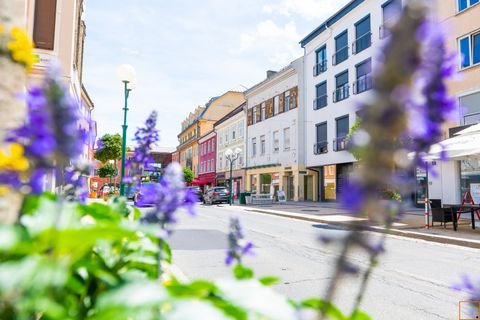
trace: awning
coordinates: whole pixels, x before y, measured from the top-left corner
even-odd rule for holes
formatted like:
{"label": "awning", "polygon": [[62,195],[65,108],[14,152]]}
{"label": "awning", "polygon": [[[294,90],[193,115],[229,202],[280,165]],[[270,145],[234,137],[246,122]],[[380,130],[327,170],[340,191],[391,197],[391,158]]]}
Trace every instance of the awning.
{"label": "awning", "polygon": [[206,182],[200,179],[195,178],[197,179],[193,179],[191,183],[193,185],[204,185],[208,182]]}

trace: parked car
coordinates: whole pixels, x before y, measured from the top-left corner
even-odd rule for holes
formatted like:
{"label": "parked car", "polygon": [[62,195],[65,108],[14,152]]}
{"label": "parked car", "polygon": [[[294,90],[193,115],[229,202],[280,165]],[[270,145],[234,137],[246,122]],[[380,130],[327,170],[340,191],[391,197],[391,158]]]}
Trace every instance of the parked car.
{"label": "parked car", "polygon": [[137,192],[137,188],[133,186],[125,186],[125,195],[128,200],[135,200],[135,197]]}
{"label": "parked car", "polygon": [[200,187],[196,186],[191,186],[187,188],[196,195],[198,199],[198,201],[203,201],[203,193]]}
{"label": "parked car", "polygon": [[226,187],[212,187],[207,190],[203,197],[203,201],[205,204],[224,203],[229,203],[230,198],[230,194]]}
{"label": "parked car", "polygon": [[142,207],[151,206],[155,204],[156,200],[155,194],[152,190],[158,187],[157,183],[151,182],[143,182],[138,189],[134,196],[134,205],[138,207]]}

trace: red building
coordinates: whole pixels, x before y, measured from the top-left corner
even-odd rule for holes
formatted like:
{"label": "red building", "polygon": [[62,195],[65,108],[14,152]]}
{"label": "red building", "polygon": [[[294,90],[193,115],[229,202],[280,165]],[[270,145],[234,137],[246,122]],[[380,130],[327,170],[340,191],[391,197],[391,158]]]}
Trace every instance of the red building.
{"label": "red building", "polygon": [[198,162],[199,173],[197,181],[195,181],[198,185],[206,187],[212,186],[215,184],[216,174],[216,133],[213,131],[210,132],[199,139],[199,164]]}

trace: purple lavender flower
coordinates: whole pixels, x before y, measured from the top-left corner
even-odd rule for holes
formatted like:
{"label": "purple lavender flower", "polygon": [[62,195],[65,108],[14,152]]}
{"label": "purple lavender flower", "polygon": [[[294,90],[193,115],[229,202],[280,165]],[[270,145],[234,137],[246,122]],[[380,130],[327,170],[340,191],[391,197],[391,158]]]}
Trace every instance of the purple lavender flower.
{"label": "purple lavender flower", "polygon": [[230,265],[235,262],[241,265],[242,257],[253,252],[253,244],[246,241],[240,221],[238,218],[230,218],[230,228],[228,236],[228,243],[229,247],[225,261],[226,265]]}
{"label": "purple lavender flower", "polygon": [[469,296],[469,300],[474,301],[480,301],[480,281],[475,284],[469,276],[465,274],[463,274],[461,278],[461,282],[459,283],[454,284],[452,287],[453,290],[467,293]]}
{"label": "purple lavender flower", "polygon": [[167,167],[164,175],[160,183],[154,183],[141,185],[139,192],[141,196],[138,205],[152,205],[155,207],[142,217],[142,221],[146,223],[159,224],[167,233],[171,233],[171,226],[177,222],[176,212],[180,209],[185,209],[190,215],[195,215],[195,206],[196,202],[190,190],[187,189],[183,180],[183,173],[178,163],[172,163]]}

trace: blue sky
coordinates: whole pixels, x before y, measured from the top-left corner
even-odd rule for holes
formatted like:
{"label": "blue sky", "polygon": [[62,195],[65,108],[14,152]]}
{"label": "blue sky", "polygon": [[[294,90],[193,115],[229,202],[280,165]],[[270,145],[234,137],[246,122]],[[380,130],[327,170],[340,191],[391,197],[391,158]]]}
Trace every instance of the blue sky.
{"label": "blue sky", "polygon": [[162,0],[87,0],[85,16],[87,31],[85,49],[84,82],[95,104],[93,116],[98,123],[98,134],[121,132],[123,97],[122,85],[117,76],[117,67],[124,62],[136,67],[138,84],[129,101],[130,107],[128,118],[130,140],[136,128],[142,124],[152,110],[157,110],[159,114],[158,126],[161,131],[161,147],[175,147],[182,120],[198,105],[202,105],[212,97],[242,86],[249,87],[264,79],[266,70],[277,70],[303,54],[299,41],[328,17],[343,6],[349,0],[187,0],[166,1]]}

